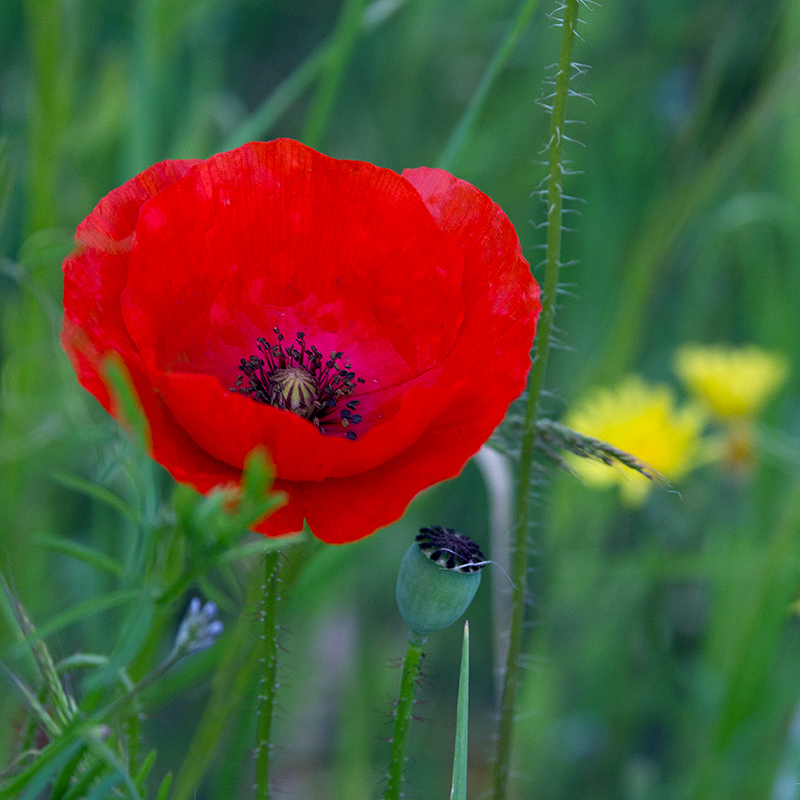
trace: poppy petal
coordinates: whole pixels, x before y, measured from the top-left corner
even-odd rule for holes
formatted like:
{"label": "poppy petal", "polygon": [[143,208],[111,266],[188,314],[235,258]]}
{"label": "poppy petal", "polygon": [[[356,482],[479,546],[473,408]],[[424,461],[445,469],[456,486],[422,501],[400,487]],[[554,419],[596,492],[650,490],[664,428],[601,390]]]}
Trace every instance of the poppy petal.
{"label": "poppy petal", "polygon": [[[266,445],[277,468],[276,488],[286,492],[290,502],[256,528],[270,536],[298,531],[306,519],[317,537],[333,543],[356,540],[397,519],[415,494],[437,481],[454,476],[491,433],[525,383],[540,304],[539,293],[510,222],[497,205],[476,188],[440,170],[422,168],[399,174],[362,162],[333,160],[294,141],[249,144],[202,162],[162,162],[105,197],[77,231],[78,250],[65,260],[65,313],[62,340],[82,383],[114,414],[102,376],[102,361],[113,352],[125,362],[150,424],[153,456],[178,479],[202,491],[241,480],[243,461],[254,446]],[[292,412],[269,404],[281,404],[279,374],[286,364],[318,388],[335,377],[338,393]],[[232,392],[235,382],[250,381],[260,353],[269,361],[257,394],[251,384]]]}
{"label": "poppy petal", "polygon": [[128,364],[139,364],[139,356],[122,320],[120,300],[127,278],[132,235],[143,203],[186,173],[197,161],[183,161],[159,162],[106,195],[78,227],[75,235],[76,249],[64,260],[64,322],[61,341],[71,359],[81,384],[95,395],[106,408],[110,408],[108,393],[99,371],[102,354],[116,351]]}

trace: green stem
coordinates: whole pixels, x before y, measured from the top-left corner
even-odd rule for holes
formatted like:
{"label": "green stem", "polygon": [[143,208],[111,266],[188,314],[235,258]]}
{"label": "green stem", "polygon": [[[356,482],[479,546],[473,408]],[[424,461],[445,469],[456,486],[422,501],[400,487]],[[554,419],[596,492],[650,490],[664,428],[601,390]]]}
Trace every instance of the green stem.
{"label": "green stem", "polygon": [[447,143],[437,166],[441,169],[452,171],[452,166],[460,151],[482,108],[490,90],[515,48],[539,4],[539,0],[523,0],[517,15],[507,34],[494,54]]}
{"label": "green stem", "polygon": [[132,49],[133,53],[129,105],[130,116],[123,151],[123,169],[125,179],[141,171],[157,160],[159,148],[160,119],[158,98],[162,61],[162,38],[159,26],[160,0],[138,0],[134,7],[133,18]]}
{"label": "green stem", "polygon": [[362,27],[361,22],[366,0],[346,0],[342,8],[337,25],[328,54],[328,58],[316,96],[312,105],[302,138],[308,146],[318,148],[321,144],[345,70]]}
{"label": "green stem", "polygon": [[513,587],[511,603],[511,623],[501,705],[498,739],[493,772],[493,800],[506,800],[518,679],[518,664],[521,651],[527,589],[528,535],[530,521],[531,483],[537,419],[555,313],[561,248],[563,191],[562,186],[563,171],[562,158],[563,135],[572,59],[572,49],[578,16],[579,0],[565,0],[562,40],[553,102],[548,150],[549,173],[547,195],[547,244],[541,314],[535,343],[521,446],[520,471],[516,507],[516,521],[511,544],[513,553],[512,572]]}
{"label": "green stem", "polygon": [[283,80],[263,103],[228,136],[223,145],[222,150],[231,150],[249,141],[265,138],[277,121],[285,112],[308,88],[317,78],[328,62],[330,55],[331,43],[327,42],[305,59],[287,78]]}
{"label": "green stem", "polygon": [[269,778],[270,738],[275,697],[277,658],[276,625],[276,614],[279,550],[273,550],[265,557],[265,580],[262,615],[264,647],[261,701],[258,722],[258,742],[256,757],[257,797],[261,800],[269,800]]}
{"label": "green stem", "polygon": [[405,754],[414,701],[414,691],[423,655],[422,646],[427,641],[427,637],[411,631],[408,638],[408,644],[403,669],[399,699],[395,713],[395,719],[388,784],[383,800],[399,800],[401,794],[405,761]]}
{"label": "green stem", "polygon": [[69,111],[71,88],[69,81],[72,73],[67,59],[64,5],[56,0],[28,0],[24,4],[27,25],[28,45],[31,56],[33,83],[33,97],[30,106],[29,150],[27,218],[25,222],[26,235],[40,229],[50,227],[58,223],[59,211],[56,199],[59,153],[64,126]]}

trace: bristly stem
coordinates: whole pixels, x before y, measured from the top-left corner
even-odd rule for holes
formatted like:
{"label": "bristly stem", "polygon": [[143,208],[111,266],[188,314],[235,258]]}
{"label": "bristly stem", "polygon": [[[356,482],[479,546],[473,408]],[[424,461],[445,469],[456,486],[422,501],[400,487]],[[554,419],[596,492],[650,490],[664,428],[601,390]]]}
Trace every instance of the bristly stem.
{"label": "bristly stem", "polygon": [[422,647],[428,638],[411,631],[408,638],[408,644],[403,669],[399,699],[395,712],[395,721],[387,788],[383,800],[399,800],[402,793],[403,774],[405,763],[405,754],[414,701],[414,691],[423,655]]}
{"label": "bristly stem", "polygon": [[279,550],[273,550],[265,556],[265,578],[262,613],[263,633],[263,672],[260,697],[260,705],[258,723],[258,744],[256,750],[256,783],[258,800],[269,800],[269,764],[271,752],[271,728],[275,697],[277,663],[276,614]]}
{"label": "bristly stem", "polygon": [[563,190],[562,185],[563,174],[562,153],[566,109],[572,61],[572,50],[578,17],[579,0],[564,0],[563,32],[551,114],[550,137],[547,147],[549,168],[547,195],[547,244],[541,314],[533,350],[533,359],[521,446],[519,483],[517,494],[515,526],[511,545],[513,554],[512,577],[511,623],[501,705],[498,738],[493,773],[493,800],[505,800],[510,767],[511,749],[518,680],[518,665],[521,652],[527,590],[528,534],[530,521],[531,483],[536,433],[536,424],[556,306],[561,247]]}

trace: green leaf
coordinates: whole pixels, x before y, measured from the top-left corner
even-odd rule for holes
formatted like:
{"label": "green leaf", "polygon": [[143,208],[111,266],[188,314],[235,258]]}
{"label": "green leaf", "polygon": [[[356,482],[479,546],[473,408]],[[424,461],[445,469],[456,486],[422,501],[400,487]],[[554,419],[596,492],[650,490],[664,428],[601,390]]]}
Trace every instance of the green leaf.
{"label": "green leaf", "polygon": [[[116,752],[103,741],[95,737],[90,733],[86,738],[87,743],[94,754],[104,761],[108,767],[116,772],[109,777],[115,779],[111,785],[124,781],[132,800],[144,800],[128,771]],[[108,796],[107,791],[100,792],[101,783],[92,793],[87,800],[94,798],[98,800],[105,800]]]}
{"label": "green leaf", "polygon": [[306,538],[306,532],[305,530],[297,534],[289,536],[277,538],[271,538],[263,537],[263,541],[249,542],[231,548],[224,553],[221,559],[222,562],[230,562],[253,556],[261,556],[273,550],[283,548],[287,545],[296,543]]}
{"label": "green leaf", "polygon": [[489,92],[511,56],[532,18],[538,6],[539,0],[523,0],[513,24],[494,54],[447,143],[444,151],[437,165],[438,168],[451,171],[453,163],[456,159],[485,104]]}
{"label": "green leaf", "polygon": [[137,772],[134,778],[134,782],[140,791],[144,792],[146,788],[145,783],[155,763],[157,752],[154,748],[148,753]]}
{"label": "green leaf", "polygon": [[51,793],[51,800],[63,800],[65,794],[68,790],[79,766],[86,753],[86,748],[85,743],[81,743],[81,746],[74,755],[67,763],[59,775],[54,784]]}
{"label": "green leaf", "polygon": [[168,772],[164,777],[158,789],[155,800],[167,800],[171,786],[173,777],[171,772]]}
{"label": "green leaf", "polygon": [[2,230],[3,225],[14,183],[14,177],[9,154],[10,147],[8,139],[4,137],[0,142],[0,230]]}
{"label": "green leaf", "polygon": [[63,472],[56,472],[53,477],[61,484],[84,494],[117,510],[121,515],[134,522],[138,520],[136,510],[124,499],[106,487],[80,477]]}
{"label": "green leaf", "polygon": [[70,788],[62,800],[77,800],[85,798],[87,790],[102,772],[105,768],[104,762],[95,758]]}
{"label": "green leaf", "polygon": [[54,738],[60,735],[61,731],[58,725],[45,708],[37,697],[35,692],[29,687],[5,665],[3,665],[4,669],[8,678],[17,688],[23,697],[25,703],[28,707],[30,713],[37,725],[47,732],[48,736]]}
{"label": "green leaf", "polygon": [[469,623],[465,621],[458,695],[454,760],[451,794],[451,800],[466,800],[467,794],[468,738],[468,707],[469,685]]}
{"label": "green leaf", "polygon": [[268,452],[263,446],[257,446],[247,456],[244,463],[244,475],[243,486],[245,496],[256,501],[262,498],[271,486],[275,476],[275,469],[269,457]]}
{"label": "green leaf", "polygon": [[59,675],[61,675],[72,670],[80,668],[92,668],[105,666],[108,662],[108,657],[104,655],[85,653],[76,653],[60,660],[56,665],[56,669]]}
{"label": "green leaf", "polygon": [[73,558],[86,564],[98,570],[117,575],[124,575],[125,569],[123,565],[99,551],[66,538],[45,534],[39,534],[32,537],[32,543]]}
{"label": "green leaf", "polygon": [[111,795],[109,791],[111,789],[122,781],[122,775],[116,773],[106,776],[106,778],[96,785],[91,793],[86,795],[86,800],[107,800]]}
{"label": "green leaf", "polygon": [[11,606],[20,629],[35,661],[52,705],[54,706],[57,718],[62,725],[68,723],[74,714],[75,704],[71,697],[67,694],[62,685],[52,656],[42,638],[43,634],[38,633],[26,609],[19,598],[3,577],[2,584],[6,597]]}
{"label": "green leaf", "polygon": [[[21,792],[28,788],[25,798],[32,800],[37,797],[37,792],[42,790],[53,776],[74,754],[81,745],[81,741],[76,741],[73,736],[64,735],[55,739],[40,752],[37,758],[0,790],[0,800],[22,800],[23,796]],[[37,790],[31,793],[31,788]]]}
{"label": "green leaf", "polygon": [[149,452],[150,436],[149,425],[129,372],[126,366],[119,356],[113,355],[104,360],[104,376],[112,395],[115,408],[115,415],[127,430],[132,440],[141,452]]}
{"label": "green leaf", "polygon": [[33,763],[29,769],[33,773],[30,781],[23,782],[18,788],[26,790],[24,794],[18,794],[14,793],[6,794],[16,783],[16,781],[0,793],[0,798],[14,798],[14,800],[37,800],[58,771],[67,765],[83,747],[83,743],[79,741],[73,741],[68,748],[51,759],[47,759],[40,757]]}
{"label": "green leaf", "polygon": [[[47,623],[43,624],[34,632],[26,636],[24,644],[30,645],[70,625],[115,606],[141,597],[142,593],[141,589],[125,589],[90,598],[73,606]],[[19,652],[21,643],[11,650]]]}

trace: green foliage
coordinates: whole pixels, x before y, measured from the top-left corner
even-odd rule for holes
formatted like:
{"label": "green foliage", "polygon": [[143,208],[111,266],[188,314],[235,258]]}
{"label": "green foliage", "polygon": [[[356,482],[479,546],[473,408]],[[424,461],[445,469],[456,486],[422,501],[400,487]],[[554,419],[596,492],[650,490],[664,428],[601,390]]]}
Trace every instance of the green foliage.
{"label": "green foliage", "polygon": [[454,756],[453,777],[451,792],[451,800],[467,800],[468,737],[469,680],[469,623],[465,621],[458,693]]}
{"label": "green foliage", "polygon": [[[534,101],[547,94],[561,34],[544,15],[554,5],[516,0],[416,0],[364,3],[137,0],[134,4],[14,0],[0,4],[0,542],[3,570],[13,587],[0,613],[0,656],[8,669],[0,696],[0,798],[215,800],[252,796],[260,699],[263,559],[277,544],[246,532],[249,524],[281,503],[266,454],[253,453],[241,491],[222,489],[205,497],[173,483],[147,456],[148,434],[128,377],[111,363],[108,377],[128,425],[129,437],[81,390],[59,345],[61,264],[76,225],[107,191],[158,159],[205,156],[254,138],[307,135],[332,156],[366,159],[392,168],[444,163],[498,201],[517,226],[526,257],[537,263],[546,208],[536,201],[550,121]],[[552,419],[587,388],[635,371],[653,380],[670,380],[671,355],[685,341],[753,343],[787,354],[793,365],[790,383],[760,423],[757,460],[737,474],[712,461],[671,492],[657,491],[637,510],[553,472],[540,526],[533,527],[529,619],[523,640],[510,791],[519,797],[726,800],[796,796],[800,767],[791,721],[797,716],[800,627],[795,605],[800,575],[800,478],[797,455],[800,367],[800,9],[794,0],[625,1],[585,12],[573,57],[593,68],[573,75],[571,88],[594,99],[569,98],[567,132],[586,147],[564,141],[565,224],[557,324],[541,408]],[[342,549],[319,546],[306,537],[280,542],[284,602],[279,606],[278,695],[269,773],[277,795],[290,799],[374,796],[389,757],[388,697],[396,696],[397,671],[385,668],[404,645],[405,628],[390,591],[407,543],[419,527],[438,523],[466,531],[489,553],[491,540],[484,486],[470,466],[459,478],[422,495],[401,523]],[[453,680],[463,648],[459,630],[445,630],[426,647],[426,679],[418,689],[428,724],[412,727],[405,772],[408,794],[447,797],[457,702]],[[481,591],[472,606],[470,791],[485,793],[498,695],[492,676],[504,657],[490,630],[510,583],[497,566],[486,567],[494,592]],[[215,601],[227,628],[215,645],[160,672],[190,595]],[[557,451],[575,441],[554,422],[538,436]],[[504,564],[498,545],[489,557]]]}

